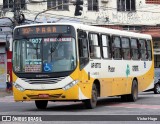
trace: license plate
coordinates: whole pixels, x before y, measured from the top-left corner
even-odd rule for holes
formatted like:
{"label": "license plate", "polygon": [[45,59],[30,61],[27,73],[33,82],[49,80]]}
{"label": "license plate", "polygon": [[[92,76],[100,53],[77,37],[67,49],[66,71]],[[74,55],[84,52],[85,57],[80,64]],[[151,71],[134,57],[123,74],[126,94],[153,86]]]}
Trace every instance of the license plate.
{"label": "license plate", "polygon": [[49,94],[39,94],[38,97],[41,98],[49,98]]}

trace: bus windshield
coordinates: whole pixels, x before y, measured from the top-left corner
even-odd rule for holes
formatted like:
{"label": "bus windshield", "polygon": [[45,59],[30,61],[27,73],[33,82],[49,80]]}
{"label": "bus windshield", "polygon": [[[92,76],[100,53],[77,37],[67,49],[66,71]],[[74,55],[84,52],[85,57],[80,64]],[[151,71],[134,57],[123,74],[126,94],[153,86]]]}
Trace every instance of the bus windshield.
{"label": "bus windshield", "polygon": [[75,39],[72,37],[64,37],[61,35],[56,36],[58,37],[44,37],[40,38],[40,37],[35,38],[21,39],[15,40],[13,44],[13,52],[14,50],[13,57],[13,68],[15,72],[22,73],[29,73],[33,72],[37,73],[47,73],[58,72],[71,71],[75,69],[76,65],[76,58]]}

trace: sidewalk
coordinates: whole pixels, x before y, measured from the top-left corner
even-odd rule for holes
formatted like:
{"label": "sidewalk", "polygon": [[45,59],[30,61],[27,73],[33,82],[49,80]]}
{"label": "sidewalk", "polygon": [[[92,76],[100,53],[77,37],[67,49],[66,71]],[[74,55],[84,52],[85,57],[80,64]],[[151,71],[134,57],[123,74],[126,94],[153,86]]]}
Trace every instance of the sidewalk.
{"label": "sidewalk", "polygon": [[12,91],[8,92],[6,92],[6,89],[1,89],[0,87],[0,97],[11,96],[13,95]]}

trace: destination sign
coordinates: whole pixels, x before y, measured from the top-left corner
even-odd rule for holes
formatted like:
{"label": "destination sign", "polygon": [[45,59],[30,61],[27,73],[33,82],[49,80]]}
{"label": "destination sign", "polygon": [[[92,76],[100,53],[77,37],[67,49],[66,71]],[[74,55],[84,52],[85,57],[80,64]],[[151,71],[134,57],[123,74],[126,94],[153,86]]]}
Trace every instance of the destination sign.
{"label": "destination sign", "polygon": [[18,31],[16,31],[18,35],[32,35],[41,34],[45,34],[60,33],[70,33],[71,29],[70,30],[70,26],[65,26],[51,25],[45,25],[43,26],[37,26],[23,27],[16,29]]}

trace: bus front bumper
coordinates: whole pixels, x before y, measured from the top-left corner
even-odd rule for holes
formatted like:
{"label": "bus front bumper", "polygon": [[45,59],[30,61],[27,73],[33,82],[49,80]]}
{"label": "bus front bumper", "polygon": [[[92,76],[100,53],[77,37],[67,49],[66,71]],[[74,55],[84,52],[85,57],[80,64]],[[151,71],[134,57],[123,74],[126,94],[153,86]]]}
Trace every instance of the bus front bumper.
{"label": "bus front bumper", "polygon": [[68,100],[77,100],[88,99],[85,97],[81,97],[83,96],[80,87],[77,85],[74,86],[66,90],[62,89],[46,90],[27,90],[21,91],[14,86],[13,87],[13,93],[15,101],[26,101],[43,100],[57,101],[61,100],[59,101]]}

